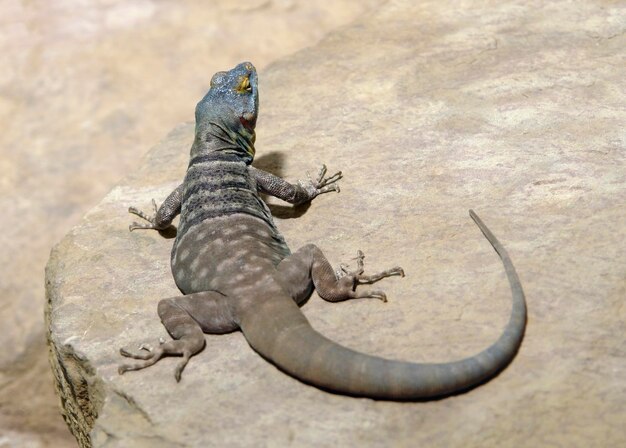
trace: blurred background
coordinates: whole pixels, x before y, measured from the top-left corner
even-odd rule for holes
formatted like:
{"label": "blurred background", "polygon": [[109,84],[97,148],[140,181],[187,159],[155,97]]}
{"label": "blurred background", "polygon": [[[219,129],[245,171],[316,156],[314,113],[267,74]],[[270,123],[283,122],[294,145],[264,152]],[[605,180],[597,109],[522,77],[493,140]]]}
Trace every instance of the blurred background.
{"label": "blurred background", "polygon": [[0,245],[0,447],[69,447],[77,445],[61,417],[48,363],[43,323],[44,269],[51,247],[120,179],[136,167],[142,155],[178,123],[192,120],[195,104],[206,92],[212,74],[248,59],[262,72],[274,60],[317,42],[331,30],[346,25],[383,1],[379,0],[344,0],[309,2],[305,0],[253,0],[244,2],[184,0],[53,0],[0,0],[0,208],[4,225]]}

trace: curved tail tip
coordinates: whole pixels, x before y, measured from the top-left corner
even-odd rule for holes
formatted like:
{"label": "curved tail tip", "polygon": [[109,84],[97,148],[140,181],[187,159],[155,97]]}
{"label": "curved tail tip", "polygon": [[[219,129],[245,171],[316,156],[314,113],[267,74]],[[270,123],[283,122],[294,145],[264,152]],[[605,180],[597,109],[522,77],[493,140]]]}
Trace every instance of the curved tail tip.
{"label": "curved tail tip", "polygon": [[498,246],[502,249],[495,249],[500,253],[504,253],[504,250],[501,245],[497,239],[490,230],[484,223],[478,215],[470,208],[469,214],[475,223],[487,239],[494,247]]}

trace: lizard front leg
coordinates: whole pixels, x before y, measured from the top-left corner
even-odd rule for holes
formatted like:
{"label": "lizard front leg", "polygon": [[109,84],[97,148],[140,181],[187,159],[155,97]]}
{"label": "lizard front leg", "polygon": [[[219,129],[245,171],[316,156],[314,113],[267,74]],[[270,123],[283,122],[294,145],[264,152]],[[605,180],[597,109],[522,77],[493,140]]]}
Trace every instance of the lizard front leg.
{"label": "lizard front leg", "polygon": [[148,222],[148,224],[142,224],[134,222],[129,226],[129,230],[132,231],[138,229],[148,229],[163,230],[169,227],[176,216],[180,213],[183,195],[183,184],[181,184],[168,196],[160,207],[157,207],[156,202],[153,198],[152,202],[154,214],[151,216],[141,211],[134,207],[129,207],[129,212],[140,217]]}
{"label": "lizard front leg", "polygon": [[256,180],[259,191],[272,195],[292,204],[297,205],[310,201],[319,195],[333,191],[338,192],[340,191],[337,181],[342,178],[342,172],[340,171],[330,176],[326,176],[327,172],[326,166],[322,165],[318,171],[317,175],[314,179],[307,173],[308,180],[300,180],[297,184],[292,184],[279,177],[267,172],[253,167],[249,167],[250,173]]}

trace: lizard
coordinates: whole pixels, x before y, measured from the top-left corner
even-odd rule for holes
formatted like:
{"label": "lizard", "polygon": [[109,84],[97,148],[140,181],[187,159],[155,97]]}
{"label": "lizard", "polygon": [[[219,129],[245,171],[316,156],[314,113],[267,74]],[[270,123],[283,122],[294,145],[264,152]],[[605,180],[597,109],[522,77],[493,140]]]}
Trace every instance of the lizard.
{"label": "lizard", "polygon": [[158,315],[172,339],[153,346],[142,344],[137,352],[119,349],[122,356],[139,360],[119,366],[119,373],[146,368],[166,356],[183,357],[174,370],[177,382],[190,358],[205,347],[205,334],[222,334],[240,330],[252,348],[281,370],[304,382],[330,392],[386,400],[419,400],[451,395],[470,389],[497,375],[515,356],[523,339],[526,323],[526,301],[520,281],[508,253],[472,209],[469,214],[500,257],[511,289],[513,302],[509,320],[499,338],[490,346],[476,355],[450,363],[416,363],[390,360],[358,352],[337,344],[314,330],[299,307],[315,289],[321,298],[330,302],[367,298],[387,300],[382,290],[362,290],[361,285],[374,283],[389,276],[405,276],[400,266],[367,276],[364,272],[363,252],[357,251],[357,268],[351,272],[344,264],[336,272],[317,245],[309,244],[292,253],[275,225],[270,210],[258,193],[269,194],[295,205],[306,203],[321,194],[340,190],[337,181],[343,177],[341,171],[329,176],[324,165],[313,178],[293,184],[251,165],[255,155],[255,129],[258,113],[258,79],[255,66],[245,61],[230,70],[216,73],[211,79],[210,88],[195,110],[195,135],[190,152],[190,160],[184,180],[158,208],[153,200],[154,213],[150,215],[130,206],[129,212],[144,219],[145,223],[132,222],[129,229],[168,229],[178,214],[180,218],[171,255],[171,268],[177,286],[183,294],[158,301]]}

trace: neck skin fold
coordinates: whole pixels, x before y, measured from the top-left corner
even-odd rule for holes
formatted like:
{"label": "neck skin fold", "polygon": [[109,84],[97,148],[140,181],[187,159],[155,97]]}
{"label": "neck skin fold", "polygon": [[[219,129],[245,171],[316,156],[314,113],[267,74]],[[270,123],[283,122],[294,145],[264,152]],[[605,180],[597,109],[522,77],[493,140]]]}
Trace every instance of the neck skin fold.
{"label": "neck skin fold", "polygon": [[191,158],[205,155],[217,151],[240,156],[248,164],[252,162],[255,152],[254,144],[256,136],[254,130],[250,131],[240,124],[236,129],[232,129],[219,119],[213,119],[207,121],[201,125],[196,124],[196,129],[194,142],[191,149]]}

